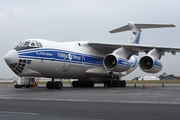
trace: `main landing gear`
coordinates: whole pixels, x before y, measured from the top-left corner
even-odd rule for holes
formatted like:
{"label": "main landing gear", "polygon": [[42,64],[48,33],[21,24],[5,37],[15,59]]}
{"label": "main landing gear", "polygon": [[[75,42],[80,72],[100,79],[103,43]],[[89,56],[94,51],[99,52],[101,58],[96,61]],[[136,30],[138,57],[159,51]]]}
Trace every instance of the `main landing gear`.
{"label": "main landing gear", "polygon": [[[109,81],[105,81],[104,83],[104,87],[126,87],[126,81],[125,80],[121,80],[113,81],[107,80]],[[91,83],[84,83],[80,81],[73,81],[72,83],[72,87],[76,88],[89,87],[94,87],[94,83],[89,82]]]}
{"label": "main landing gear", "polygon": [[61,89],[63,86],[62,82],[60,81],[58,81],[54,82],[54,78],[52,78],[52,81],[48,81],[46,84],[46,88],[49,89],[55,89],[53,88],[57,89]]}
{"label": "main landing gear", "polygon": [[80,81],[73,81],[72,83],[72,87],[76,88],[83,87],[94,87],[94,83],[84,83]]}
{"label": "main landing gear", "polygon": [[126,87],[126,81],[125,80],[121,81],[120,80],[116,81],[108,81],[104,82],[104,87]]}

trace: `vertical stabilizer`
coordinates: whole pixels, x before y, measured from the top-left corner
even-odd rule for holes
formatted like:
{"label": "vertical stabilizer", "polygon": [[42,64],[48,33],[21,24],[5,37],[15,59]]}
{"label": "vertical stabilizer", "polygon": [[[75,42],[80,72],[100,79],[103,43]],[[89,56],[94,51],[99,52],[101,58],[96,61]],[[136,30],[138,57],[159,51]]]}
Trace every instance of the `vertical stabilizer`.
{"label": "vertical stabilizer", "polygon": [[140,28],[136,27],[134,23],[130,22],[127,24],[131,27],[132,31],[132,32],[129,38],[128,43],[131,44],[139,44],[141,32]]}

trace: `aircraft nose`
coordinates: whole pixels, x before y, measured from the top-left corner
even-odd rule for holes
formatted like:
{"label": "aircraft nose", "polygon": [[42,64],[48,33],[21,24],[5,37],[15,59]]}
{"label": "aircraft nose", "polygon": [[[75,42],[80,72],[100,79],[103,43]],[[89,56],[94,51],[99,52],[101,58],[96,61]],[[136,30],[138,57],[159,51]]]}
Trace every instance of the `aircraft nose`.
{"label": "aircraft nose", "polygon": [[18,52],[17,51],[13,49],[14,50],[11,50],[5,55],[4,60],[5,60],[7,64],[13,63],[17,63],[19,60]]}

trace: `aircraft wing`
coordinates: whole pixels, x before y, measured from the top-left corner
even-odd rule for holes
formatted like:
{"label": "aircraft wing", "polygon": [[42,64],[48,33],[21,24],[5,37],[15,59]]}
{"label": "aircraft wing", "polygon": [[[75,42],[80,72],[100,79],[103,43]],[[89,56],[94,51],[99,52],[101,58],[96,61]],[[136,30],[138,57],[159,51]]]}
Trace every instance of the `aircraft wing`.
{"label": "aircraft wing", "polygon": [[148,45],[132,44],[119,44],[103,43],[98,43],[88,42],[88,45],[98,50],[105,52],[110,53],[119,48],[123,47],[127,49],[131,50],[135,53],[138,52],[136,53],[140,52],[144,52],[146,53],[155,48],[163,52],[171,52],[173,54],[177,53],[175,52],[180,52],[180,48],[173,47],[169,47],[155,46]]}

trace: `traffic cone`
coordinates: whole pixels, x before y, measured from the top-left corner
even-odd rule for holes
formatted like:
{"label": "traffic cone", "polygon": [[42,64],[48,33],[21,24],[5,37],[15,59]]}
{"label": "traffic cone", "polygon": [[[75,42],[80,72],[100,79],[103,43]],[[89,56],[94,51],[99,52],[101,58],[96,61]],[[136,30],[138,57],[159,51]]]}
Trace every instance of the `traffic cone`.
{"label": "traffic cone", "polygon": [[105,83],[105,89],[107,89],[107,83]]}
{"label": "traffic cone", "polygon": [[143,84],[143,89],[145,89],[145,84]]}

